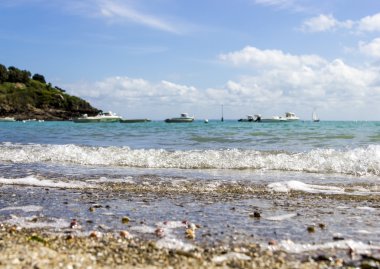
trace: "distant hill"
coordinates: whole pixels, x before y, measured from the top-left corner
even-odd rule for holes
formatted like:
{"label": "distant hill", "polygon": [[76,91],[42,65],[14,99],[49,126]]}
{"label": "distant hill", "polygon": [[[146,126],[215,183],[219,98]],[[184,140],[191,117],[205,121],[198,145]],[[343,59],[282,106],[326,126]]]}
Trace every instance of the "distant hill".
{"label": "distant hill", "polygon": [[86,101],[78,97],[66,94],[64,90],[58,87],[53,87],[50,83],[46,83],[44,76],[36,73],[32,77],[30,72],[13,67],[6,68],[5,66],[0,64],[0,117],[14,117],[18,120],[30,119],[53,120],[69,120],[70,118],[77,117],[83,114],[94,115],[101,111],[93,107]]}

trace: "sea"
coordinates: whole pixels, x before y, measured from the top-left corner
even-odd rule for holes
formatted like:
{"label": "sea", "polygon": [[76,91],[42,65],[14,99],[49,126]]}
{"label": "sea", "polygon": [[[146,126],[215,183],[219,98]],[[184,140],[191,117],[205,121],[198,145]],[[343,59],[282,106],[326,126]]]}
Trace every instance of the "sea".
{"label": "sea", "polygon": [[[40,229],[57,234],[74,233],[84,237],[91,231],[116,234],[125,229],[131,237],[153,240],[161,247],[179,249],[191,249],[197,246],[232,246],[241,244],[258,243],[265,247],[297,253],[318,249],[347,248],[359,251],[380,250],[380,122],[366,121],[309,121],[266,123],[210,120],[207,124],[200,120],[192,123],[166,123],[162,121],[139,123],[86,123],[38,121],[22,122],[0,122],[0,222],[20,227]],[[186,238],[183,229],[192,224],[196,228],[195,238]]]}

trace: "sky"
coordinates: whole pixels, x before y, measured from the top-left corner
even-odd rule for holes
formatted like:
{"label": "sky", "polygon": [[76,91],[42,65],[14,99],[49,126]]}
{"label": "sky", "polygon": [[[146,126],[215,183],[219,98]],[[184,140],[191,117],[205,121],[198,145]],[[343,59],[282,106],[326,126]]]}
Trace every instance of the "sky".
{"label": "sky", "polygon": [[199,119],[220,119],[222,103],[225,119],[243,118],[247,115],[258,114],[265,116],[282,115],[287,111],[292,111],[305,120],[310,120],[314,109],[322,120],[380,120],[380,0],[153,0],[0,0],[0,63],[6,66],[13,66],[43,75],[48,82],[88,101],[94,106],[105,111],[112,111],[126,118],[147,118],[158,120],[176,116],[185,111]]}

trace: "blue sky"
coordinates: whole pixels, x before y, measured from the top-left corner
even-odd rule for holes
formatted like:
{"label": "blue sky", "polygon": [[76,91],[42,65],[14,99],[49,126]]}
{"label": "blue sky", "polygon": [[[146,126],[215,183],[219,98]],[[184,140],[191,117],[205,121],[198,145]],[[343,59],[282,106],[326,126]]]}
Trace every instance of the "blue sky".
{"label": "blue sky", "polygon": [[293,111],[304,119],[310,119],[312,110],[316,109],[322,119],[343,120],[380,120],[380,28],[380,1],[370,0],[206,0],[0,0],[0,63],[43,74],[47,81],[89,101],[95,106],[104,110],[111,110],[127,118],[142,117],[161,119],[187,112],[199,118],[220,118],[220,104],[224,104],[225,116],[232,119],[244,117],[248,114],[281,115],[286,111]]}

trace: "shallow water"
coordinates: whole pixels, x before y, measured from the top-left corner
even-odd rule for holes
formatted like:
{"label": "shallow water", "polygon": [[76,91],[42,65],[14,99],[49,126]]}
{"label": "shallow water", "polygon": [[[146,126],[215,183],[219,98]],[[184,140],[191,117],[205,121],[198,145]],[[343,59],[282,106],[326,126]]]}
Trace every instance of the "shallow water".
{"label": "shallow water", "polygon": [[[77,124],[70,122],[28,122],[0,123],[0,221],[31,227],[47,226],[55,232],[72,232],[69,227],[70,219],[78,219],[82,228],[75,232],[128,230],[135,236],[160,240],[153,232],[158,227],[166,227],[167,223],[180,223],[184,220],[200,225],[195,241],[187,242],[193,244],[234,244],[254,242],[265,243],[272,238],[279,241],[289,239],[297,243],[327,243],[337,239],[349,239],[360,242],[380,245],[380,229],[377,224],[380,214],[380,147],[379,142],[380,122],[306,122],[270,124],[209,121],[210,123],[197,122],[190,124],[168,124],[161,122],[134,124]],[[183,231],[175,228],[168,230],[168,238],[183,242]],[[123,215],[132,219],[127,225],[121,222]],[[260,218],[251,217],[255,211],[261,214]],[[88,210],[95,205],[99,205],[94,211]]]}

